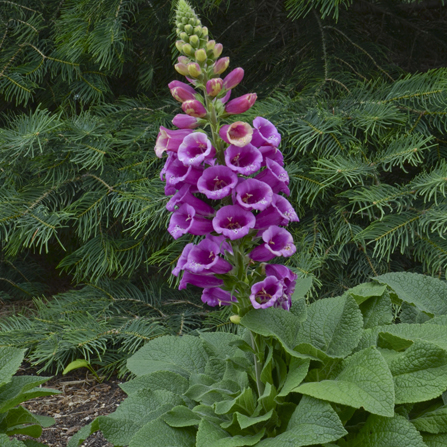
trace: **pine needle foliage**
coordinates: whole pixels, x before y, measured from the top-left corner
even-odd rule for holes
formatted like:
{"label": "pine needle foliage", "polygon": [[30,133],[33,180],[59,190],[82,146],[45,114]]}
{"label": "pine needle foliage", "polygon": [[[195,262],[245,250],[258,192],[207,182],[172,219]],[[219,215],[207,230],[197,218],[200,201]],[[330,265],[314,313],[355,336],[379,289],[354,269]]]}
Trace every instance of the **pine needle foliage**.
{"label": "pine needle foliage", "polygon": [[[177,56],[173,31],[173,5],[163,0],[16,0],[0,0],[0,281],[0,299],[41,297],[51,279],[40,280],[29,260],[46,260],[45,265],[58,265],[58,272],[80,285],[50,302],[36,300],[36,318],[19,317],[2,322],[1,340],[32,347],[35,361],[49,367],[53,361],[57,368],[78,355],[113,365],[158,331],[192,330],[207,317],[192,298],[181,312],[174,306],[169,318],[160,322],[156,311],[132,301],[113,302],[115,287],[124,287],[117,295],[151,303],[159,295],[143,287],[156,277],[167,278],[187,240],[172,241],[166,231],[169,216],[165,209],[166,200],[158,174],[162,165],[152,152],[160,124],[168,127],[179,106],[168,93],[166,83],[176,77],[171,64]],[[442,0],[409,1],[291,0],[259,1],[199,0],[190,1],[215,40],[222,42],[233,67],[242,66],[246,74],[238,93],[257,92],[259,99],[250,114],[267,116],[281,131],[290,180],[291,201],[302,219],[292,230],[299,250],[289,263],[302,276],[312,276],[320,296],[336,294],[388,271],[410,270],[446,278],[447,260],[447,182],[447,8]],[[206,327],[228,330],[223,310],[205,321]],[[70,316],[77,299],[85,305],[85,313]],[[129,327],[118,338],[107,332]],[[65,334],[56,340],[49,333]]]}

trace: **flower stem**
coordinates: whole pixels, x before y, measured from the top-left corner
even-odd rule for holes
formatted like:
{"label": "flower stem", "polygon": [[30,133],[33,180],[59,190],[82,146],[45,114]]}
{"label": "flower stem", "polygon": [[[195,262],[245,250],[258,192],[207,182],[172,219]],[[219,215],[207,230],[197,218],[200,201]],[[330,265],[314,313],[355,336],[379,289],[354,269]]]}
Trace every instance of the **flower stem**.
{"label": "flower stem", "polygon": [[260,377],[261,373],[261,365],[258,358],[259,349],[256,343],[255,338],[250,330],[250,332],[251,342],[253,350],[255,351],[254,358],[255,375],[256,379],[256,384],[258,393],[258,397],[260,397],[263,393],[265,388],[263,383],[262,382]]}

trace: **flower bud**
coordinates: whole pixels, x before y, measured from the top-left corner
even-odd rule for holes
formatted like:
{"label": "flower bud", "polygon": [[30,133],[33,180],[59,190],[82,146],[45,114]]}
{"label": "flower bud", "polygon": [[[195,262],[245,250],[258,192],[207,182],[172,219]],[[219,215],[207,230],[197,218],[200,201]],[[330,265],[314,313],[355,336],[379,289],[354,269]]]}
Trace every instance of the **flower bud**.
{"label": "flower bud", "polygon": [[186,24],[184,28],[186,33],[189,35],[191,35],[193,32],[193,26],[190,24]]}
{"label": "flower bud", "polygon": [[221,78],[214,78],[210,80],[209,80],[206,85],[206,90],[208,95],[214,97],[218,95],[222,89],[223,81]]}
{"label": "flower bud", "polygon": [[217,43],[213,40],[211,40],[206,43],[206,50],[209,51],[213,50],[216,44]]}
{"label": "flower bud", "polygon": [[190,59],[188,57],[184,56],[180,56],[179,58],[178,56],[178,62],[186,65],[189,63],[190,63]]}
{"label": "flower bud", "polygon": [[204,37],[208,36],[208,28],[206,27],[202,27],[202,36]]}
{"label": "flower bud", "polygon": [[200,40],[198,36],[194,34],[195,35],[191,35],[189,41],[191,45],[195,48],[197,48],[199,44]]}
{"label": "flower bud", "polygon": [[181,40],[177,40],[179,41],[176,41],[175,45],[178,51],[181,52],[183,51],[183,46],[185,43],[185,42]]}
{"label": "flower bud", "polygon": [[189,75],[195,78],[199,77],[202,73],[202,71],[200,65],[197,63],[189,63],[187,67]]}
{"label": "flower bud", "polygon": [[189,55],[193,55],[194,53],[194,51],[191,45],[189,44],[184,44],[182,48],[182,52],[185,54]]}
{"label": "flower bud", "polygon": [[238,67],[230,72],[225,78],[223,81],[223,88],[227,90],[231,89],[237,86],[242,80],[244,76],[244,70],[240,67]]}
{"label": "flower bud", "polygon": [[203,120],[201,120],[196,117],[191,116],[183,114],[177,114],[172,121],[173,124],[180,129],[194,129],[200,126],[201,125]]}
{"label": "flower bud", "polygon": [[195,59],[200,63],[202,63],[206,61],[207,60],[207,56],[205,50],[203,49],[199,49],[195,51]]}
{"label": "flower bud", "polygon": [[180,74],[184,76],[187,76],[189,72],[188,73],[188,68],[185,64],[181,63],[179,63],[174,65],[175,70]]}
{"label": "flower bud", "polygon": [[192,94],[193,95],[197,94],[196,93],[196,91],[194,88],[187,84],[183,82],[176,80],[172,80],[168,85],[169,89],[171,90],[177,87],[180,87],[186,90]]}
{"label": "flower bud", "polygon": [[188,100],[195,99],[195,96],[190,92],[187,90],[181,87],[176,87],[170,90],[170,91],[173,97],[178,101],[182,103]]}
{"label": "flower bud", "polygon": [[194,34],[198,35],[200,38],[202,35],[202,27],[200,26],[196,26],[194,29]]}
{"label": "flower bud", "polygon": [[217,59],[221,54],[223,50],[223,45],[219,43],[218,43],[214,46],[213,50],[213,54],[215,59]]}
{"label": "flower bud", "polygon": [[185,42],[189,42],[189,38],[188,34],[184,33],[186,32],[181,32],[179,36],[181,40],[182,39]]}
{"label": "flower bud", "polygon": [[206,116],[207,112],[205,108],[201,102],[197,100],[193,99],[195,100],[188,100],[182,103],[182,110],[188,115],[194,117],[202,118],[202,117]]}
{"label": "flower bud", "polygon": [[200,21],[193,18],[192,17],[189,21],[189,24],[194,27],[195,26],[200,24]]}
{"label": "flower bud", "polygon": [[222,73],[228,68],[229,64],[229,57],[225,57],[220,59],[215,62],[213,71],[215,72],[213,73],[218,75]]}
{"label": "flower bud", "polygon": [[225,112],[228,114],[240,114],[245,112],[251,108],[255,102],[257,98],[256,93],[250,93],[234,99],[229,102],[225,107]]}
{"label": "flower bud", "polygon": [[240,324],[241,320],[241,317],[238,315],[233,315],[230,317],[230,321],[234,324]]}

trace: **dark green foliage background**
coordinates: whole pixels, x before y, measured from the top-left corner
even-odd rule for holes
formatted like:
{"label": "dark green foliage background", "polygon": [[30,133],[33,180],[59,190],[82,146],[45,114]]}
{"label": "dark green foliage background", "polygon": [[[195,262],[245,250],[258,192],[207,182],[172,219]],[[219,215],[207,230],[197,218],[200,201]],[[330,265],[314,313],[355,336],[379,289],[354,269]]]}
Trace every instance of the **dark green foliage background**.
{"label": "dark green foliage background", "polygon": [[[289,263],[303,276],[312,276],[319,296],[335,295],[373,276],[390,271],[409,270],[445,278],[447,263],[446,223],[447,143],[445,135],[447,95],[446,45],[447,8],[442,1],[315,0],[241,1],[210,0],[192,2],[213,37],[224,45],[224,54],[231,58],[231,67],[243,66],[247,75],[235,94],[257,91],[259,100],[247,119],[262,114],[278,126],[283,136],[282,146],[291,180],[291,199],[303,220],[293,230],[298,250]],[[176,57],[171,2],[163,0],[26,0],[0,1],[0,298],[5,299],[39,296],[67,290],[67,284],[79,285],[68,294],[91,301],[91,287],[100,287],[109,303],[140,291],[136,299],[148,304],[166,303],[145,290],[159,274],[168,274],[187,240],[173,242],[166,230],[169,215],[164,208],[166,201],[158,174],[163,163],[154,156],[153,148],[160,124],[167,126],[179,108],[165,85],[178,76],[171,66]],[[89,308],[94,321],[106,321],[104,329],[94,329],[78,306],[74,325],[71,311],[61,311],[65,299],[63,294],[53,308],[57,321],[69,319],[71,325],[94,330],[80,335],[82,340],[57,339],[51,349],[62,352],[61,364],[80,353],[76,346],[90,346],[92,339],[110,343],[110,330],[114,329],[116,312],[104,312],[104,302],[98,299],[95,309]],[[164,330],[177,332],[195,329],[205,313],[194,296],[191,305],[183,305],[163,321]],[[11,330],[15,330],[14,343],[34,320],[19,318],[3,326],[3,343],[11,343]],[[143,315],[149,328],[160,315],[156,310],[153,316]],[[27,341],[27,346],[36,346],[49,336]],[[213,326],[223,324],[224,317],[213,317]],[[48,349],[35,361],[48,361]],[[131,310],[129,319],[141,316],[139,311]],[[171,301],[176,303],[183,296],[180,292]]]}

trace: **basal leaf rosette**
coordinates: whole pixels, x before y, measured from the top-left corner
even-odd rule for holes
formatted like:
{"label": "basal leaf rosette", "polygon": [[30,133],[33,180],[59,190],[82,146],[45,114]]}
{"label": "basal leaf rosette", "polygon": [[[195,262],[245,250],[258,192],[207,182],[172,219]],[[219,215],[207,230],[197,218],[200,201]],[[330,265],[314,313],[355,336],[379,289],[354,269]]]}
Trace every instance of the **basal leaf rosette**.
{"label": "basal leaf rosette", "polygon": [[284,167],[284,158],[279,148],[281,136],[275,126],[264,117],[256,117],[251,124],[240,120],[224,123],[227,118],[244,113],[252,107],[256,100],[256,93],[249,93],[230,100],[233,90],[243,80],[244,70],[239,66],[222,78],[230,63],[229,57],[221,57],[223,46],[208,38],[208,32],[187,2],[181,1],[177,10],[176,22],[178,39],[176,46],[181,54],[175,68],[186,80],[174,80],[167,84],[173,97],[180,103],[183,112],[176,115],[172,121],[177,130],[161,127],[155,146],[155,154],[161,158],[166,151],[167,159],[160,178],[166,183],[165,192],[170,198],[166,206],[172,215],[167,229],[175,240],[185,235],[204,236],[198,244],[187,243],[172,273],[178,277],[181,273],[180,289],[190,284],[203,288],[202,301],[211,306],[233,306],[234,312],[242,316],[252,309],[279,307],[289,311],[297,275],[283,265],[266,263],[278,257],[291,257],[296,251],[292,236],[286,228],[290,222],[299,222],[297,214],[283,194],[289,195],[289,177]]}

